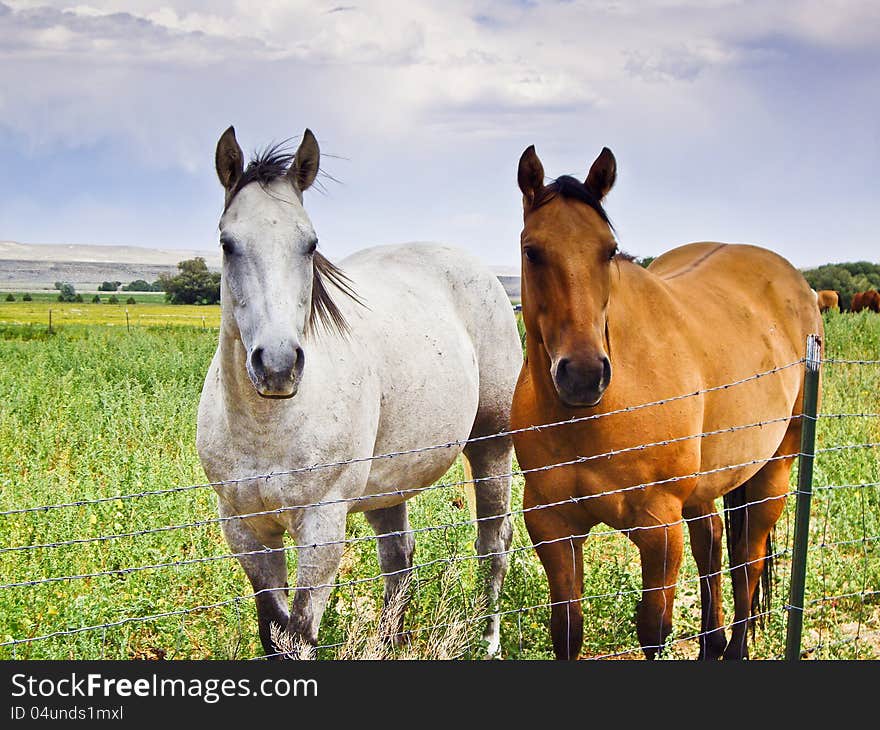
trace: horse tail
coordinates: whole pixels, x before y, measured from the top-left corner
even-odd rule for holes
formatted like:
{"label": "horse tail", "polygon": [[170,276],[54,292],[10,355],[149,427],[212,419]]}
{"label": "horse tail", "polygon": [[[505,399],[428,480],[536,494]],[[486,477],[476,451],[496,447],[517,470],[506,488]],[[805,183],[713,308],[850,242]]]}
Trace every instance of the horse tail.
{"label": "horse tail", "polygon": [[[728,554],[732,562],[735,546],[742,536],[747,528],[746,485],[744,484],[723,495],[723,501],[727,539]],[[752,618],[757,617],[758,623],[763,624],[763,617],[770,610],[774,566],[773,529],[767,536],[765,548],[765,558],[760,579],[753,595],[750,611]],[[755,627],[754,622],[750,622],[753,633]]]}

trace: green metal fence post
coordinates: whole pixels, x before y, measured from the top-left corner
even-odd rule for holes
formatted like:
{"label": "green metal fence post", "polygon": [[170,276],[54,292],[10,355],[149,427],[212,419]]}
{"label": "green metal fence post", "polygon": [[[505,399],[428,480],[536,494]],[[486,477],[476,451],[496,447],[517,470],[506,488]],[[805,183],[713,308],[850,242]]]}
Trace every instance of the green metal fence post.
{"label": "green metal fence post", "polygon": [[820,340],[818,335],[812,334],[807,337],[805,364],[801,446],[798,461],[798,476],[789,601],[786,643],[786,660],[796,660],[800,658],[803,619],[809,524],[815,444],[816,419],[821,358]]}

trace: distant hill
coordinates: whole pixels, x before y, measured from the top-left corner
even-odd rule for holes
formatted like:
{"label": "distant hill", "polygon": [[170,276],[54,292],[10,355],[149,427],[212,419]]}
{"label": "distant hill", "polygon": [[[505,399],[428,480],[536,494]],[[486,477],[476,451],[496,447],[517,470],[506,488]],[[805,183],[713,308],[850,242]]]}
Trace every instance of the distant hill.
{"label": "distant hill", "polygon": [[61,244],[26,244],[10,241],[0,241],[0,260],[68,262],[92,262],[96,263],[168,265],[176,266],[176,262],[198,256],[202,256],[211,268],[220,268],[220,251],[175,249],[159,249],[130,246]]}
{"label": "distant hill", "polygon": [[[199,256],[205,259],[210,269],[221,270],[220,250],[162,249],[131,246],[54,244],[26,244],[10,241],[0,241],[0,290],[52,289],[55,281],[66,281],[74,284],[77,289],[84,291],[96,290],[102,281],[119,281],[124,284],[139,279],[154,282],[162,273],[177,274],[177,262]],[[496,266],[491,268],[503,285],[511,299],[518,301],[520,296],[520,278],[518,269],[511,266]]]}
{"label": "distant hill", "polygon": [[96,289],[102,281],[119,281],[125,283],[138,279],[153,281],[162,273],[175,274],[177,262],[197,256],[203,256],[211,269],[220,270],[220,251],[207,251],[176,249],[155,249],[132,246],[77,245],[63,244],[26,244],[10,241],[0,241],[0,289],[51,289],[55,281],[69,281],[82,290]]}

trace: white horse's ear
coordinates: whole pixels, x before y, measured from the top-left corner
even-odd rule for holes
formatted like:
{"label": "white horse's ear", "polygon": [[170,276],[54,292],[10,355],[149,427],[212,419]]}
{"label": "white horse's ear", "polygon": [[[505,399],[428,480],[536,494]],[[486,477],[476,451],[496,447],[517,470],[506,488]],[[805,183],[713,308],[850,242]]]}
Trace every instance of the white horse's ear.
{"label": "white horse's ear", "polygon": [[218,177],[221,183],[228,192],[232,190],[242,175],[243,169],[243,153],[236,140],[234,127],[230,126],[221,136],[218,142],[215,154],[215,165]]}
{"label": "white horse's ear", "polygon": [[610,149],[604,146],[599,155],[593,163],[584,184],[596,197],[600,201],[604,198],[614,185],[616,178],[616,160]]}
{"label": "white horse's ear", "polygon": [[315,179],[319,170],[320,154],[318,142],[310,129],[306,128],[303,134],[302,141],[295,155],[294,160],[287,173],[290,180],[297,190],[304,191],[311,186]]}

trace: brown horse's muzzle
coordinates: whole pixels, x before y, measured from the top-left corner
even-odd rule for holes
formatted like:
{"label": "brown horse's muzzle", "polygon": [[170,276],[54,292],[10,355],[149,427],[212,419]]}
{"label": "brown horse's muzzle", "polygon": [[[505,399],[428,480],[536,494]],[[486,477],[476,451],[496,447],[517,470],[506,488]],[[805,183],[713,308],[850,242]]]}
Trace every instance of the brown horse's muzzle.
{"label": "brown horse's muzzle", "polygon": [[588,356],[570,357],[561,357],[555,360],[551,368],[553,382],[559,397],[565,405],[572,407],[590,407],[598,404],[611,379],[611,363],[604,353],[599,352]]}

